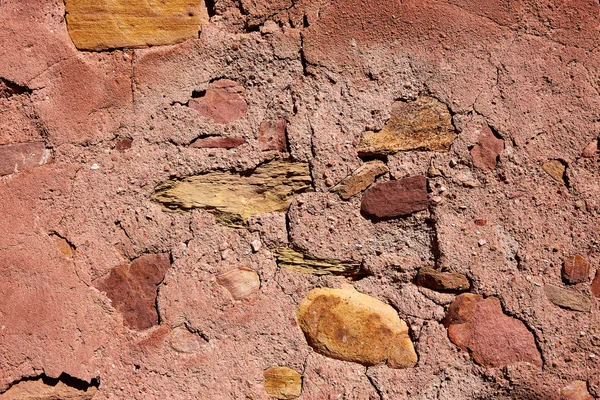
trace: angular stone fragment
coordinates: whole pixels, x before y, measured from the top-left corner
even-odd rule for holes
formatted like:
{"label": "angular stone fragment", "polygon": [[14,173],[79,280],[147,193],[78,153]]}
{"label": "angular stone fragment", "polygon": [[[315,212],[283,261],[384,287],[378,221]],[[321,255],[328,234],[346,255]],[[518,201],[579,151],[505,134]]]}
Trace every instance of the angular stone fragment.
{"label": "angular stone fragment", "polygon": [[297,272],[318,275],[357,275],[361,273],[361,267],[360,263],[345,262],[340,260],[324,259],[317,259],[295,251],[287,247],[279,247],[273,251],[275,257],[279,266],[283,268]]}
{"label": "angular stone fragment", "polygon": [[219,124],[226,124],[238,120],[247,113],[247,104],[243,96],[244,88],[240,86],[235,82],[227,79],[222,79],[211,83],[203,97],[191,99],[188,103],[189,107],[199,112],[199,114]]}
{"label": "angular stone fragment", "polygon": [[123,151],[128,149],[131,148],[132,142],[133,144],[133,139],[129,138],[125,138],[118,140],[115,145],[115,149],[119,151]]}
{"label": "angular stone fragment", "polygon": [[112,269],[107,277],[100,278],[93,283],[98,290],[105,292],[112,302],[113,307],[123,315],[125,325],[133,329],[143,330],[159,323],[156,308],[157,287],[163,281],[165,274],[170,267],[170,259],[167,253],[144,255],[127,264]]}
{"label": "angular stone fragment", "polygon": [[589,277],[589,264],[583,256],[577,254],[575,255],[564,259],[562,271],[562,275],[564,279],[568,282],[573,284],[588,281]]}
{"label": "angular stone fragment", "polygon": [[361,210],[367,215],[378,218],[389,218],[408,215],[415,212],[428,209],[428,203],[426,183],[426,178],[423,176],[415,176],[407,178],[380,183],[373,186],[366,191],[362,197]]}
{"label": "angular stone fragment", "polygon": [[51,154],[49,149],[46,149],[44,142],[32,142],[28,143],[24,143],[4,145],[0,145],[0,176],[20,172],[45,164],[50,160]]}
{"label": "angular stone fragment", "polygon": [[57,234],[51,234],[50,236],[52,237],[56,244],[57,249],[59,250],[62,255],[68,258],[72,257],[74,253],[74,249],[70,243],[65,239]]}
{"label": "angular stone fragment", "polygon": [[91,400],[97,392],[97,387],[93,385],[89,385],[85,382],[81,381],[81,387],[77,387],[69,385],[59,379],[45,377],[32,380],[23,380],[10,387],[10,389],[0,395],[0,399],[5,400]]}
{"label": "angular stone fragment", "polygon": [[359,363],[367,366],[385,363],[392,368],[411,367],[417,362],[417,356],[408,333],[408,327],[392,307],[374,298],[361,293],[351,288],[339,289],[318,288],[311,290],[298,306],[296,319],[310,346],[319,353],[332,358]]}
{"label": "angular stone fragment", "polygon": [[479,137],[479,142],[472,148],[470,152],[475,166],[481,169],[488,170],[493,170],[496,166],[498,157],[504,149],[504,141],[496,137],[488,125],[486,125],[482,130]]}
{"label": "angular stone fragment", "polygon": [[447,151],[457,136],[454,127],[451,122],[451,116],[447,106],[434,98],[423,96],[413,101],[405,102],[401,101],[395,102],[392,106],[390,119],[380,132],[364,132],[357,150],[360,155],[379,155],[392,154],[399,151],[414,150]]}
{"label": "angular stone fragment", "polygon": [[221,148],[230,149],[238,147],[246,142],[242,137],[206,137],[204,138],[199,138],[190,144],[190,147],[201,148]]}
{"label": "angular stone fragment", "polygon": [[594,279],[592,280],[591,287],[591,292],[595,297],[600,298],[600,270],[599,268],[596,272]]}
{"label": "angular stone fragment", "polygon": [[560,390],[561,400],[594,400],[594,398],[588,391],[586,381],[578,380],[571,383]]}
{"label": "angular stone fragment", "polygon": [[467,291],[470,287],[470,282],[464,275],[454,272],[443,272],[430,268],[424,267],[419,270],[416,281],[417,285],[440,291]]}
{"label": "angular stone fragment", "polygon": [[287,150],[287,140],[286,135],[287,121],[283,118],[278,120],[267,120],[262,122],[259,128],[259,137],[258,135],[259,146],[262,151],[274,150],[283,152]]}
{"label": "angular stone fragment", "polygon": [[593,158],[597,155],[598,151],[598,146],[599,140],[597,139],[589,143],[585,148],[582,153],[582,157],[587,158]]}
{"label": "angular stone fragment", "polygon": [[273,367],[264,371],[264,377],[265,381],[264,386],[266,393],[270,396],[279,399],[287,400],[296,398],[301,395],[302,387],[302,375],[290,368],[286,367]]}
{"label": "angular stone fragment", "polygon": [[267,212],[287,210],[293,196],[307,190],[312,183],[308,164],[279,160],[269,162],[258,167],[254,171],[241,174],[236,174],[228,172],[211,172],[206,174],[189,177],[182,180],[174,180],[168,181],[159,186],[152,198],[170,208],[189,210],[195,208],[201,208],[215,215],[219,223],[233,227],[244,227],[249,217],[253,215]]}
{"label": "angular stone fragment", "polygon": [[565,179],[566,167],[561,161],[557,160],[550,160],[542,165],[542,169],[552,177],[553,179],[562,184],[566,183]]}
{"label": "angular stone fragment", "polygon": [[208,23],[208,14],[204,2],[200,0],[173,0],[162,2],[139,0],[65,0],[66,18],[68,32],[76,47],[81,50],[102,50],[127,47],[132,48],[160,45],[174,44],[193,38],[197,38],[202,24]]}
{"label": "angular stone fragment", "polygon": [[576,311],[585,312],[589,311],[592,303],[588,297],[579,293],[573,291],[549,284],[544,285],[544,291],[548,299],[553,303],[559,307]]}
{"label": "angular stone fragment", "polygon": [[532,334],[521,321],[504,314],[499,300],[494,297],[484,298],[479,295],[466,293],[458,296],[450,306],[443,321],[448,330],[448,335],[451,341],[463,350],[468,351],[476,362],[484,366],[501,367],[518,362],[528,362],[537,365],[542,365],[541,357]]}
{"label": "angular stone fragment", "polygon": [[330,189],[330,191],[339,194],[342,199],[347,200],[350,198],[366,189],[375,182],[375,178],[388,172],[388,167],[381,161],[377,160],[373,161],[367,162],[354,171],[352,173]]}
{"label": "angular stone fragment", "polygon": [[217,282],[224,287],[230,292],[234,299],[242,299],[247,297],[256,292],[260,289],[260,279],[258,274],[252,269],[244,267],[240,267],[217,276]]}

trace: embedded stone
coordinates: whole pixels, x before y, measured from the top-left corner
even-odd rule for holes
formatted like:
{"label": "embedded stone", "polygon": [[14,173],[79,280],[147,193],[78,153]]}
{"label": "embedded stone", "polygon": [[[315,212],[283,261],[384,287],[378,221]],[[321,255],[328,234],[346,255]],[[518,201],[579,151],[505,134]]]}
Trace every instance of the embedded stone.
{"label": "embedded stone", "polygon": [[487,170],[491,170],[495,168],[497,163],[497,160],[500,154],[504,149],[504,141],[496,137],[488,125],[486,125],[482,130],[480,134],[478,143],[472,148],[470,152],[475,166],[481,169]]}
{"label": "embedded stone", "polygon": [[219,148],[230,149],[238,147],[246,142],[245,141],[244,138],[238,137],[206,137],[204,138],[199,138],[190,144],[190,147],[201,148]]}
{"label": "embedded stone", "polygon": [[287,400],[296,398],[300,396],[302,389],[302,375],[290,368],[277,366],[270,368],[264,371],[264,387],[267,394],[272,397]]}
{"label": "embedded stone", "polygon": [[504,314],[499,299],[492,297],[484,298],[479,295],[465,293],[458,296],[449,307],[443,322],[447,329],[450,340],[464,351],[468,351],[476,362],[484,366],[497,367],[503,367],[516,362],[528,362],[540,366],[542,362],[540,354],[536,346],[534,336],[521,321],[517,319]]}
{"label": "embedded stone", "polygon": [[598,151],[598,146],[599,140],[597,139],[589,143],[584,149],[581,156],[585,158],[593,158],[597,155]]}
{"label": "embedded stone", "polygon": [[545,294],[550,301],[559,307],[575,311],[586,312],[590,310],[591,304],[590,299],[586,296],[576,292],[556,286],[547,283],[544,287]]}
{"label": "embedded stone", "polygon": [[298,306],[296,316],[297,321],[305,336],[308,343],[316,352],[332,358],[359,363],[368,366],[386,363],[391,368],[411,367],[417,362],[417,356],[408,333],[408,327],[392,307],[370,296],[360,293],[352,288],[337,289],[319,288],[310,291]]}
{"label": "embedded stone", "polygon": [[204,2],[200,0],[172,0],[165,2],[153,2],[138,0],[65,0],[67,30],[76,47],[81,50],[92,50],[96,51],[117,48],[137,48],[150,46],[174,44],[197,37],[202,25],[208,22],[208,13]]}
{"label": "embedded stone", "polygon": [[57,248],[62,255],[68,258],[72,257],[74,253],[74,249],[72,245],[64,238],[62,237],[57,234],[51,234],[50,236],[52,237],[55,242]]}
{"label": "embedded stone", "polygon": [[142,255],[130,263],[113,268],[107,277],[100,278],[93,283],[98,290],[105,292],[112,302],[113,307],[122,314],[125,325],[133,329],[143,330],[151,327],[159,323],[156,307],[157,286],[163,281],[165,274],[170,267],[170,261],[168,253]]}
{"label": "embedded stone", "polygon": [[378,218],[389,218],[408,215],[428,208],[428,202],[425,176],[415,176],[407,178],[380,183],[369,188],[364,194],[362,198],[361,209],[367,215]]}
{"label": "embedded stone", "polygon": [[240,86],[235,82],[227,79],[223,79],[210,83],[203,97],[190,99],[187,106],[195,110],[201,115],[209,119],[218,124],[226,124],[238,120],[247,113],[247,104],[243,96],[244,88]]}
{"label": "embedded stone", "polygon": [[168,181],[158,187],[152,198],[169,208],[189,210],[196,208],[201,208],[215,215],[218,222],[224,225],[234,227],[245,227],[249,216],[269,212],[287,210],[294,195],[298,194],[308,189],[312,183],[308,164],[277,160],[263,164],[252,171],[241,174],[226,172],[212,172],[183,179]]}
{"label": "embedded stone", "polygon": [[32,142],[28,143],[22,143],[16,144],[0,145],[0,176],[21,172],[45,164],[50,160],[51,154],[50,150],[46,148],[44,142]]}
{"label": "embedded stone", "polygon": [[560,390],[561,400],[594,400],[594,398],[588,391],[586,382],[581,380],[576,380]]}
{"label": "embedded stone", "polygon": [[283,118],[278,120],[267,120],[262,122],[259,128],[259,137],[258,135],[259,146],[262,151],[274,150],[283,152],[287,150],[287,140],[286,135],[287,121]]}
{"label": "embedded stone", "polygon": [[278,247],[273,252],[279,266],[292,271],[316,275],[358,275],[362,273],[360,263],[331,259],[320,259],[303,254],[288,247]]}
{"label": "embedded stone", "polygon": [[562,274],[563,278],[568,282],[573,284],[587,281],[589,278],[589,264],[583,256],[577,254],[575,255],[564,259],[563,263]]}
{"label": "embedded stone", "polygon": [[86,382],[75,379],[77,386],[70,385],[59,379],[44,376],[37,379],[26,379],[19,382],[10,387],[6,392],[0,394],[0,399],[5,400],[90,400],[96,395],[98,388],[94,385],[90,385]]}
{"label": "embedded stone", "polygon": [[346,200],[363,191],[373,184],[378,176],[382,175],[388,172],[387,166],[381,161],[376,160],[374,161],[366,162],[337,184],[330,189],[330,191],[338,194],[342,199]]}
{"label": "embedded stone", "polygon": [[230,292],[234,299],[243,299],[258,291],[260,288],[260,279],[258,274],[252,269],[244,267],[240,267],[217,276],[217,282],[224,287]]}
{"label": "embedded stone", "polygon": [[419,270],[416,281],[417,285],[440,291],[467,291],[470,287],[470,282],[464,275],[454,272],[442,272],[428,267],[424,267]]}
{"label": "embedded stone", "polygon": [[441,151],[448,151],[451,145],[457,136],[451,121],[451,116],[447,106],[433,97],[422,96],[413,101],[400,101],[393,103],[390,118],[380,132],[364,132],[357,150],[360,155],[381,155],[392,154],[399,151],[416,150]]}
{"label": "embedded stone", "polygon": [[198,335],[191,332],[184,328],[177,327],[170,332],[168,341],[171,348],[176,351],[180,353],[184,353],[189,354],[198,353],[207,342],[202,338]]}
{"label": "embedded stone", "polygon": [[599,268],[596,272],[594,279],[592,280],[591,287],[591,292],[595,297],[600,298],[600,270]]}
{"label": "embedded stone", "polygon": [[566,167],[561,161],[557,160],[550,160],[542,165],[542,169],[548,174],[556,181],[562,184],[565,184],[565,179]]}

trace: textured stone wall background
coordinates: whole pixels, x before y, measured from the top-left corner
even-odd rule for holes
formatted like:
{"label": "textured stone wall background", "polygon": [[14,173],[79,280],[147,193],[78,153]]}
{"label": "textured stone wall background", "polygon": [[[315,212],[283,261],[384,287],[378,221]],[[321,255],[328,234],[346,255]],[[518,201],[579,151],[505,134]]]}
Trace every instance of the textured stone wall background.
{"label": "textured stone wall background", "polygon": [[175,0],[171,1],[1,0],[0,5],[0,399],[269,399],[591,399],[600,397],[600,176],[598,152],[600,125],[600,5],[597,1],[325,0]]}

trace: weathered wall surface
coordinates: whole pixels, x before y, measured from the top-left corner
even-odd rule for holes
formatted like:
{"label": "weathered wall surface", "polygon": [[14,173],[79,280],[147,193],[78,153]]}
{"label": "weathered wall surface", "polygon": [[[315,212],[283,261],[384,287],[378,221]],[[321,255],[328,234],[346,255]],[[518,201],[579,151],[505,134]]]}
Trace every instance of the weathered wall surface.
{"label": "weathered wall surface", "polygon": [[596,0],[545,1],[380,0],[177,1],[1,0],[0,7],[0,399],[150,399],[590,399],[600,397],[600,49],[600,5]]}

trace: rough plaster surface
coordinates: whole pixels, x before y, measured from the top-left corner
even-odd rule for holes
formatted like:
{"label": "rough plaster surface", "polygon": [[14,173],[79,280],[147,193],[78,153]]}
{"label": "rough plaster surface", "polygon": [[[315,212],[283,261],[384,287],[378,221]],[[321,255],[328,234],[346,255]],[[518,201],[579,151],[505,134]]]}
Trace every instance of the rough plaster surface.
{"label": "rough plaster surface", "polygon": [[[63,1],[2,0],[0,8],[0,166],[8,162],[0,177],[0,398],[14,398],[25,387],[49,394],[48,381],[75,398],[149,399],[266,399],[265,370],[284,366],[301,374],[301,399],[555,399],[600,397],[600,229],[600,176],[598,146],[600,127],[600,4],[594,0],[555,1],[427,0],[422,1],[224,0],[206,2],[209,19],[194,37],[176,44],[89,52],[76,49],[67,27]],[[447,106],[457,136],[447,151],[402,151],[381,157],[388,170],[375,183],[424,175],[427,180],[428,206],[409,215],[377,221],[361,213],[362,192],[346,200],[328,191],[371,158],[359,157],[357,148],[365,132],[380,132],[390,119],[394,104],[413,101],[423,95]],[[311,349],[295,318],[297,305],[315,287],[339,288],[346,284],[392,307],[406,324],[419,361],[412,367],[395,369],[383,364],[370,366],[330,358]],[[269,161],[284,159],[309,164],[313,191],[293,196],[289,211],[252,215],[244,229],[224,228],[207,209],[168,210],[152,199],[155,189],[166,182],[217,171],[243,175]],[[539,359],[495,367],[480,364],[450,339],[443,322],[457,293],[416,286],[416,274],[425,267],[464,275],[470,282],[469,292],[499,302],[492,313],[468,312],[466,324],[496,325],[507,318],[533,336]],[[145,254],[169,254],[171,265],[156,289],[157,326],[133,330],[107,295],[93,283]],[[359,276],[312,275],[278,267],[273,250],[284,245],[311,257],[361,263]],[[217,279],[238,267],[258,273],[260,286],[234,288],[250,295],[238,299]],[[588,277],[564,280],[563,263],[577,254],[585,258]],[[495,343],[487,329],[470,330],[479,352]],[[231,96],[213,96],[211,90],[223,78],[240,86]],[[285,121],[274,134],[278,145],[264,145],[268,121]],[[574,298],[586,304],[578,311],[563,306]],[[196,140],[213,137],[230,140],[209,139],[211,146],[192,145]],[[547,165],[565,168],[557,180]],[[236,111],[222,106],[234,96]]]}

